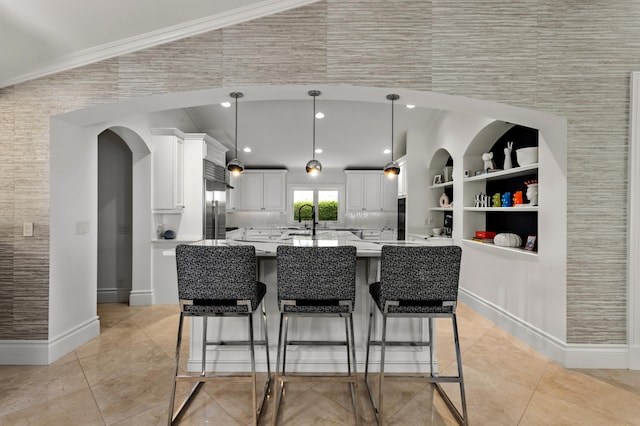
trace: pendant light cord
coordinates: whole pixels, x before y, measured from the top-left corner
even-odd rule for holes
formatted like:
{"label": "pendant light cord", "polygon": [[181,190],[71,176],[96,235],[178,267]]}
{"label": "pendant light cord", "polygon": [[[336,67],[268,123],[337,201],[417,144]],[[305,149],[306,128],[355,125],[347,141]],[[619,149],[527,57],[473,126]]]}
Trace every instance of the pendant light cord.
{"label": "pendant light cord", "polygon": [[394,160],[394,106],[395,98],[392,97],[391,101],[392,109],[391,118],[392,116],[391,129],[391,140],[392,144],[391,153],[391,157],[392,163]]}
{"label": "pendant light cord", "polygon": [[312,156],[313,160],[315,160],[315,142],[316,122],[316,116],[315,118],[316,112],[316,95],[313,95],[313,140],[312,151],[313,149]]}
{"label": "pendant light cord", "polygon": [[237,160],[238,144],[237,136],[238,132],[238,97],[235,97],[235,157]]}

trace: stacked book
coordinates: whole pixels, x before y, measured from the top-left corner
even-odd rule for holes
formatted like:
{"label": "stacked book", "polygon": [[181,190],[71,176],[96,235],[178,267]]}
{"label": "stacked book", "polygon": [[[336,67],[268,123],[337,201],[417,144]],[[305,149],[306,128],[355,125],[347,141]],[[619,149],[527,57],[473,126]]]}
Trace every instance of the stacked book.
{"label": "stacked book", "polygon": [[496,232],[486,231],[476,231],[475,235],[476,236],[472,238],[473,241],[485,243],[493,243]]}

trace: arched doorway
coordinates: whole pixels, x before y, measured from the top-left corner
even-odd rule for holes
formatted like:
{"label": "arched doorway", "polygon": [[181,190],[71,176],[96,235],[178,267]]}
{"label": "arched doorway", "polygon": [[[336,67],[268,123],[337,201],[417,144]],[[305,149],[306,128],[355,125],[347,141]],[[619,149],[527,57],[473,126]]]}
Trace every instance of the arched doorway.
{"label": "arched doorway", "polygon": [[98,241],[97,258],[97,303],[128,303],[132,285],[132,152],[123,139],[111,130],[106,130],[98,135],[98,225],[97,234]]}

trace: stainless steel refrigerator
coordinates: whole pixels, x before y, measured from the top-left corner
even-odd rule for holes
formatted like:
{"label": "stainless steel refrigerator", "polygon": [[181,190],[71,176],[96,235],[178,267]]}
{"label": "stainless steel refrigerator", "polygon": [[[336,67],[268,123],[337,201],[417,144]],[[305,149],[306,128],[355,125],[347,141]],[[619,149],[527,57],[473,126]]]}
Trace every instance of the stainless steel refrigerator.
{"label": "stainless steel refrigerator", "polygon": [[227,185],[225,180],[226,172],[224,167],[204,159],[204,183],[203,204],[204,208],[203,215],[203,235],[205,239],[226,239],[226,193]]}

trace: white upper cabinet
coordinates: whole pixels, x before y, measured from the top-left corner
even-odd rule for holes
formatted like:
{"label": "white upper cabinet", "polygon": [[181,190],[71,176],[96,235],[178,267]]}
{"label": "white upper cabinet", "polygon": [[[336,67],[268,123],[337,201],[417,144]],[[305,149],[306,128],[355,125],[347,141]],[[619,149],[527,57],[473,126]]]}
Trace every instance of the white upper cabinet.
{"label": "white upper cabinet", "polygon": [[347,210],[352,211],[392,211],[396,209],[396,202],[398,190],[396,178],[389,178],[381,171],[344,171],[347,175]]}
{"label": "white upper cabinet", "polygon": [[180,211],[184,206],[184,134],[177,129],[171,128],[150,129],[154,136],[153,145],[153,209],[164,211]]}
{"label": "white upper cabinet", "polygon": [[243,174],[231,177],[231,186],[235,187],[230,191],[229,210],[234,211],[285,211],[285,176],[286,170],[245,170]]}
{"label": "white upper cabinet", "polygon": [[397,189],[398,193],[398,197],[407,197],[407,164],[406,159],[407,158],[403,157],[397,161],[400,169],[397,181],[398,188]]}

